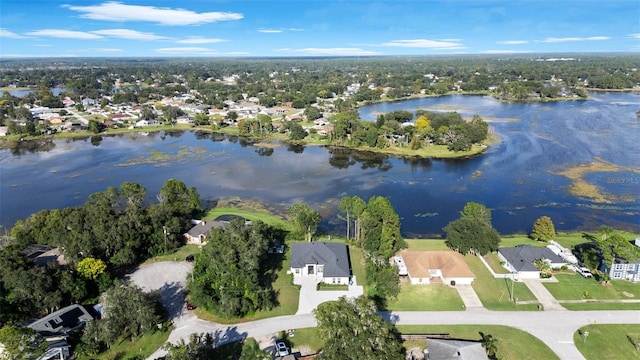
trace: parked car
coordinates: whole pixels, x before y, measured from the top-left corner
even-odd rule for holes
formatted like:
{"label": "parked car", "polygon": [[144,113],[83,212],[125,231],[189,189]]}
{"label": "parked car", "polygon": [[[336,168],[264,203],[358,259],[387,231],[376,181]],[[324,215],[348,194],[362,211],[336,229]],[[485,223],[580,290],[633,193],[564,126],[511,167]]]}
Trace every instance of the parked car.
{"label": "parked car", "polygon": [[275,342],[276,356],[285,356],[289,355],[289,350],[284,342],[280,340],[279,340]]}
{"label": "parked car", "polygon": [[195,309],[196,307],[196,306],[192,304],[188,301],[185,301],[187,310],[191,311]]}
{"label": "parked car", "polygon": [[579,267],[577,270],[577,272],[581,275],[586,278],[591,278],[592,276],[592,274],[588,268],[584,267]]}
{"label": "parked car", "polygon": [[185,259],[185,261],[189,262],[193,262],[195,259],[194,254],[192,254],[188,255]]}

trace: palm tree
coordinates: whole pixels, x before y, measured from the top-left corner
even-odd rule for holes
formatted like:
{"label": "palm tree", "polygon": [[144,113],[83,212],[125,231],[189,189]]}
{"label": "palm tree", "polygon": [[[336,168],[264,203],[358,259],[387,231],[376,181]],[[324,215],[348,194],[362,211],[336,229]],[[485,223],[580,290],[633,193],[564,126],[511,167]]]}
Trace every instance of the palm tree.
{"label": "palm tree", "polygon": [[492,335],[483,333],[484,332],[478,332],[481,337],[482,345],[485,349],[489,358],[494,359],[496,359],[497,345],[498,339],[494,338]]}

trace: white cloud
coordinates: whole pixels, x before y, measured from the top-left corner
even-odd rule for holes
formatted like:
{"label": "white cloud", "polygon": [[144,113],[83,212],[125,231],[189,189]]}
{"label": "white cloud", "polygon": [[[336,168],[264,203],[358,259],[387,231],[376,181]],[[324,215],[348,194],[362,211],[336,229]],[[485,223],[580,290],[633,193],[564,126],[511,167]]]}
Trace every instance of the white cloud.
{"label": "white cloud", "polygon": [[0,28],[0,38],[22,39],[26,37],[10,31],[4,28]]}
{"label": "white cloud", "polygon": [[124,49],[114,48],[96,48],[92,51],[103,53],[116,53],[124,51],[122,50]]}
{"label": "white cloud", "polygon": [[229,40],[214,38],[192,37],[190,37],[186,39],[177,40],[176,43],[185,44],[203,44],[216,43],[225,42]]}
{"label": "white cloud", "polygon": [[379,55],[379,53],[377,52],[365,50],[358,48],[303,48],[297,49],[288,50],[293,52],[302,54],[319,56],[323,55],[336,56],[358,56]]}
{"label": "white cloud", "polygon": [[103,29],[105,30],[90,31],[94,34],[123,39],[130,40],[141,40],[143,41],[160,40],[168,39],[163,36],[159,36],[152,33],[142,32],[134,30],[126,29]]}
{"label": "white cloud", "polygon": [[496,41],[496,43],[506,45],[515,45],[526,44],[529,42],[526,40],[509,40],[505,41]]}
{"label": "white cloud", "polygon": [[380,46],[397,47],[420,48],[426,48],[439,50],[443,50],[464,49],[465,47],[458,42],[452,41],[443,41],[423,39],[414,39],[410,40],[395,40],[388,42],[380,44]]}
{"label": "white cloud", "polygon": [[282,33],[282,30],[274,29],[259,29],[258,32],[265,33]]}
{"label": "white cloud", "polygon": [[163,54],[169,54],[179,56],[202,55],[220,55],[214,50],[209,48],[201,47],[171,47],[167,48],[161,48],[155,49],[155,52]]}
{"label": "white cloud", "polygon": [[0,58],[54,58],[73,57],[77,57],[77,55],[73,54],[66,53],[64,54],[0,54]]}
{"label": "white cloud", "polygon": [[540,42],[549,43],[573,42],[588,41],[596,41],[609,40],[610,38],[611,37],[601,36],[595,36],[591,37],[565,37],[563,38],[549,37],[544,40]]}
{"label": "white cloud", "polygon": [[525,50],[483,50],[485,51],[481,51],[481,53],[486,54],[509,54],[524,53],[528,53],[531,51]]}
{"label": "white cloud", "polygon": [[631,33],[633,34],[629,34],[626,36],[632,38],[636,39],[640,39],[640,33]]}
{"label": "white cloud", "polygon": [[207,12],[199,13],[192,11],[179,8],[173,8],[149,6],[131,5],[111,1],[92,6],[82,6],[64,5],[62,6],[81,13],[81,17],[95,20],[116,21],[140,21],[157,23],[165,25],[196,25],[221,21],[238,20],[242,19],[243,15],[239,13],[221,12]]}
{"label": "white cloud", "polygon": [[300,28],[288,28],[287,30],[295,32],[301,32],[305,30],[301,28]]}
{"label": "white cloud", "polygon": [[28,32],[27,35],[60,38],[79,39],[83,40],[100,39],[104,37],[94,34],[87,32],[66,30],[56,29],[44,29],[39,31]]}

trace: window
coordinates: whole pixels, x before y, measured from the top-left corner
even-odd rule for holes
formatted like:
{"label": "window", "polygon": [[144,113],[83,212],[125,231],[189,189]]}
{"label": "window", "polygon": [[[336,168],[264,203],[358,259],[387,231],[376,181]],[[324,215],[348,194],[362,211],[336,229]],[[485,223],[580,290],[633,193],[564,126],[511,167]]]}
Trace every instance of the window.
{"label": "window", "polygon": [[318,274],[322,274],[323,272],[323,265],[319,265],[318,264],[317,269]]}
{"label": "window", "polygon": [[624,270],[625,268],[625,264],[615,264],[614,266],[614,270]]}
{"label": "window", "polygon": [[294,270],[296,275],[299,275],[300,273],[300,268],[295,268]]}
{"label": "window", "polygon": [[613,274],[613,278],[616,279],[621,279],[623,274],[624,273],[618,272],[614,272]]}

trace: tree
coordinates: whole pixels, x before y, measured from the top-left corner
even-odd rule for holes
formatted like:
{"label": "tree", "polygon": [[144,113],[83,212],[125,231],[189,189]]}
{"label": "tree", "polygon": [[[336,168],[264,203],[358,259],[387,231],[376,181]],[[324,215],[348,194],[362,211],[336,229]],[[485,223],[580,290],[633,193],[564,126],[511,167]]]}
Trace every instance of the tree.
{"label": "tree", "polygon": [[271,355],[267,352],[261,349],[259,343],[253,338],[249,338],[244,341],[242,348],[242,353],[239,360],[271,360]]}
{"label": "tree", "polygon": [[0,344],[4,347],[0,353],[0,360],[29,360],[34,359],[43,354],[47,348],[47,344],[45,340],[31,329],[26,327],[16,327],[9,325],[0,328]]}
{"label": "tree", "polygon": [[322,220],[320,213],[316,210],[303,203],[295,203],[288,209],[288,215],[291,217],[299,232],[304,233],[308,242],[312,242],[312,237],[318,226]]}
{"label": "tree", "polygon": [[105,344],[109,347],[123,334],[128,334],[134,339],[150,331],[156,330],[161,318],[157,312],[158,306],[156,299],[152,296],[144,292],[138,287],[132,284],[126,283],[124,284],[117,284],[106,292],[104,296],[104,317],[99,320],[94,320],[100,328],[99,335],[99,341]]}
{"label": "tree", "polygon": [[480,337],[481,335],[481,340],[483,348],[486,350],[487,354],[490,359],[496,359],[497,345],[498,339],[494,338],[492,335],[483,333],[484,332],[479,332]]}
{"label": "tree", "polygon": [[320,304],[314,312],[318,325],[319,336],[325,341],[322,354],[317,358],[322,359],[352,360],[360,359],[365,360],[388,359],[404,359],[403,349],[396,335],[395,329],[391,323],[385,321],[378,315],[375,303],[371,300],[365,297],[348,300],[342,296],[339,300]]}
{"label": "tree", "polygon": [[475,253],[480,255],[484,255],[492,251],[497,251],[500,240],[499,234],[488,224],[483,221],[476,218],[466,218],[462,217],[449,223],[443,230],[446,232],[446,245],[450,248],[464,255],[471,253]]}
{"label": "tree", "polygon": [[322,115],[318,109],[318,108],[311,106],[307,106],[304,111],[304,114],[308,121],[312,121],[317,119],[321,117]]}
{"label": "tree", "polygon": [[400,233],[400,219],[390,202],[386,197],[378,196],[373,196],[369,200],[364,211],[360,217],[360,226],[363,232],[362,247],[374,256],[378,256],[384,259],[388,259],[399,250],[407,246]]}
{"label": "tree", "polygon": [[295,141],[304,139],[307,135],[307,133],[305,129],[298,123],[293,122],[288,125],[289,131],[290,131],[289,138],[291,140]]}
{"label": "tree", "polygon": [[190,336],[190,340],[187,344],[184,339],[180,339],[179,343],[175,345],[167,342],[163,348],[163,349],[167,351],[166,360],[206,360],[215,358],[216,353],[214,348],[215,344],[214,338],[211,333],[192,333]]}
{"label": "tree", "polygon": [[547,242],[554,239],[556,235],[554,225],[550,217],[546,216],[542,216],[535,221],[533,225],[532,233],[530,234],[530,238],[537,241],[543,241]]}
{"label": "tree", "polygon": [[351,221],[350,216],[353,211],[353,200],[351,197],[347,196],[342,198],[341,199],[338,208],[341,211],[346,213],[346,236],[347,242],[350,238],[350,229]]}
{"label": "tree", "polygon": [[80,274],[87,279],[96,280],[106,271],[107,267],[105,263],[102,260],[88,257],[83,259],[77,264],[76,269]]}
{"label": "tree", "polygon": [[468,218],[477,219],[482,221],[490,225],[492,218],[491,211],[481,204],[473,202],[468,202],[460,213],[462,218]]}

